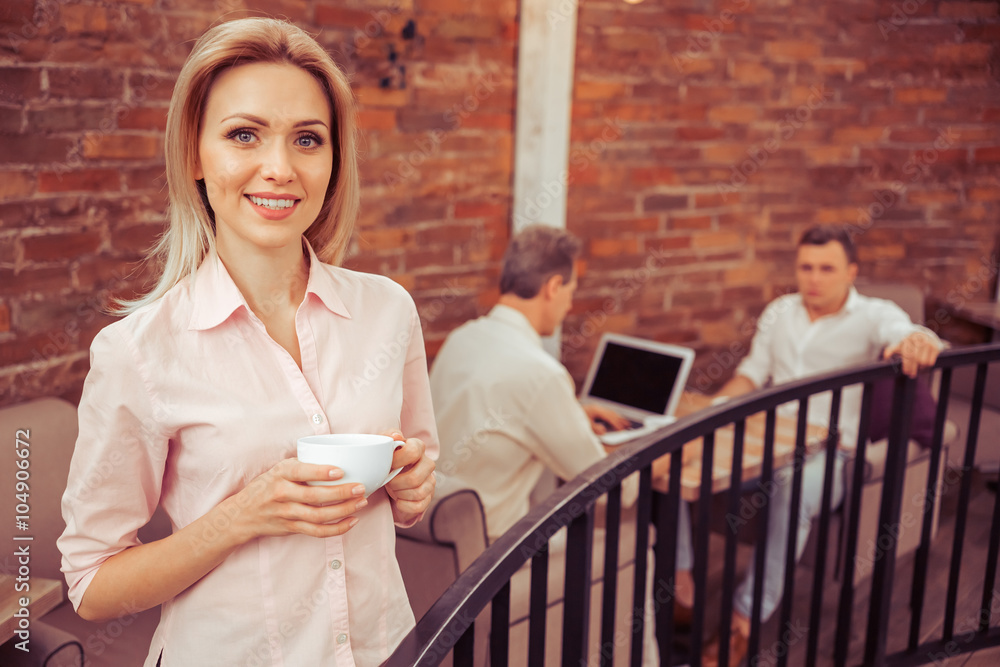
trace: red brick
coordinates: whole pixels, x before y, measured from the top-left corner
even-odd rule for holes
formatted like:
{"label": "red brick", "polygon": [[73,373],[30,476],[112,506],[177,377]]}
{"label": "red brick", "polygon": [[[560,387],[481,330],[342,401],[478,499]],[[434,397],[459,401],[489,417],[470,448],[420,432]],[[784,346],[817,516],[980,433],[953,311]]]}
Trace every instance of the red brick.
{"label": "red brick", "polygon": [[39,173],[39,181],[38,190],[43,193],[60,192],[89,191],[96,192],[120,190],[119,170],[105,169],[86,169],[88,170],[44,172]]}
{"label": "red brick", "polygon": [[35,181],[31,174],[20,170],[16,171],[0,171],[0,201],[24,199],[33,194],[35,190]]}
{"label": "red brick", "polygon": [[20,298],[32,294],[51,294],[70,289],[72,285],[71,276],[67,265],[57,267],[37,268],[26,268],[16,272],[11,269],[0,268],[0,296]]}
{"label": "red brick", "polygon": [[769,67],[760,63],[751,61],[737,60],[733,65],[732,74],[732,78],[739,83],[746,85],[768,85],[773,83],[775,79],[774,71]]}
{"label": "red brick", "polygon": [[71,259],[94,252],[102,244],[101,234],[95,230],[27,236],[22,239],[24,261],[47,261]]}
{"label": "red brick", "polygon": [[19,104],[26,101],[35,99],[40,96],[40,70],[36,68],[9,66],[0,68],[0,102]]}
{"label": "red brick", "polygon": [[943,88],[921,88],[895,88],[894,93],[895,101],[900,104],[925,104],[942,103],[947,101],[948,90]]}
{"label": "red brick", "polygon": [[122,258],[102,256],[94,256],[83,259],[79,262],[74,273],[76,281],[80,289],[92,293],[98,290],[108,290],[110,294],[92,297],[91,302],[97,311],[105,305],[109,298],[116,297],[134,298],[136,295],[144,293],[151,285],[149,273],[151,269],[148,263],[128,260]]}
{"label": "red brick", "polygon": [[772,58],[798,60],[810,60],[818,57],[821,54],[820,43],[816,41],[796,40],[779,40],[765,43],[765,53]]}
{"label": "red brick", "polygon": [[158,157],[161,151],[161,140],[156,136],[145,134],[108,134],[97,132],[89,132],[84,137],[82,147],[82,154],[85,158],[141,160]]}
{"label": "red brick", "polygon": [[396,112],[391,110],[375,109],[362,109],[358,115],[358,125],[361,130],[391,130],[396,128]]}
{"label": "red brick", "polygon": [[71,34],[98,34],[105,33],[108,29],[111,19],[109,10],[100,6],[88,5],[65,5],[60,8],[59,15],[60,26]]}
{"label": "red brick", "polygon": [[511,36],[506,34],[509,29],[505,23],[491,17],[459,17],[449,16],[434,20],[425,20],[421,23],[430,26],[429,32],[435,39],[455,39],[459,40],[470,39],[492,40]]}
{"label": "red brick", "polygon": [[454,218],[459,219],[470,218],[499,217],[506,216],[509,212],[509,204],[505,202],[465,201],[461,201],[454,204]]}
{"label": "red brick", "polygon": [[659,211],[673,211],[687,208],[688,204],[688,195],[660,194],[654,194],[644,198],[642,204],[643,210],[648,212]]}
{"label": "red brick", "polygon": [[913,127],[909,128],[899,128],[891,130],[889,137],[889,141],[895,143],[913,143],[924,144],[933,143],[940,133],[937,130],[925,127]]}
{"label": "red brick", "polygon": [[362,107],[382,107],[399,108],[411,103],[411,95],[409,91],[404,89],[388,89],[375,86],[368,86],[354,90]]}
{"label": "red brick", "polygon": [[948,1],[937,4],[938,10],[938,15],[942,17],[962,19],[984,19],[998,16],[998,6],[996,2],[974,2]]}
{"label": "red brick", "polygon": [[64,137],[45,137],[34,134],[5,136],[0,143],[0,164],[7,163],[23,163],[32,164],[55,163],[65,163],[70,158],[76,142]]}
{"label": "red brick", "polygon": [[638,244],[636,238],[597,238],[590,241],[590,254],[594,257],[609,257],[624,254],[635,254],[638,250]]}
{"label": "red brick", "polygon": [[103,121],[110,128],[113,121],[110,108],[104,105],[96,106],[74,104],[53,106],[28,110],[28,126],[34,130],[66,131],[70,130],[97,129]]}
{"label": "red brick", "polygon": [[144,256],[148,255],[150,250],[156,242],[157,238],[164,230],[164,224],[156,223],[152,224],[141,224],[124,227],[116,227],[111,233],[111,245],[115,249]]}
{"label": "red brick", "polygon": [[315,22],[321,26],[348,27],[362,30],[369,38],[382,35],[382,26],[389,16],[389,12],[385,10],[380,15],[373,11],[368,11],[343,7],[340,2],[333,5],[321,4],[315,8]]}
{"label": "red brick", "polygon": [[712,224],[712,217],[704,215],[671,215],[668,224],[668,228],[674,230],[687,229],[706,230],[711,228]]}
{"label": "red brick", "polygon": [[166,188],[166,180],[165,169],[162,165],[156,167],[142,168],[124,171],[126,186],[127,190],[153,190],[159,192],[165,192]]}
{"label": "red brick", "polygon": [[832,140],[834,143],[847,144],[852,144],[875,143],[879,142],[885,133],[885,129],[880,127],[848,126],[836,129],[833,134]]}
{"label": "red brick", "polygon": [[0,333],[5,333],[11,331],[11,320],[10,311],[8,305],[4,303],[0,303]]}
{"label": "red brick", "polygon": [[671,167],[653,166],[637,166],[629,169],[629,180],[632,184],[637,186],[656,185],[670,185],[679,183],[675,169]]}
{"label": "red brick", "polygon": [[581,100],[605,100],[618,99],[625,95],[626,91],[626,84],[619,82],[578,80],[575,85],[574,94],[575,98]]}
{"label": "red brick", "polygon": [[852,161],[855,147],[848,145],[831,145],[827,146],[807,147],[802,150],[807,161],[813,164],[837,164]]}
{"label": "red brick", "polygon": [[676,131],[678,139],[686,141],[702,141],[716,139],[723,137],[726,133],[724,129],[715,127],[705,126],[690,126],[686,127],[679,127]]}
{"label": "red brick", "polygon": [[1000,162],[1000,146],[992,146],[990,147],[976,148],[974,152],[974,156],[973,160],[976,162],[984,162],[989,163]]}
{"label": "red brick", "polygon": [[760,107],[752,105],[719,105],[708,109],[708,120],[715,122],[744,124],[756,120],[760,115]]}
{"label": "red brick", "polygon": [[120,109],[116,108],[113,113],[117,121],[117,128],[124,130],[151,130],[166,131],[167,107],[125,107]]}
{"label": "red brick", "polygon": [[48,68],[49,85],[50,97],[55,98],[82,99],[120,99],[124,92],[124,78],[122,72],[109,69],[97,68],[71,67],[65,68]]}
{"label": "red brick", "polygon": [[934,61],[939,63],[986,65],[989,60],[991,52],[995,47],[991,44],[971,42],[973,43],[956,43],[935,45],[933,49]]}
{"label": "red brick", "polygon": [[128,82],[130,92],[129,100],[132,105],[143,104],[149,101],[169,102],[176,80],[175,76],[163,76],[148,72],[146,73],[135,73],[130,76]]}

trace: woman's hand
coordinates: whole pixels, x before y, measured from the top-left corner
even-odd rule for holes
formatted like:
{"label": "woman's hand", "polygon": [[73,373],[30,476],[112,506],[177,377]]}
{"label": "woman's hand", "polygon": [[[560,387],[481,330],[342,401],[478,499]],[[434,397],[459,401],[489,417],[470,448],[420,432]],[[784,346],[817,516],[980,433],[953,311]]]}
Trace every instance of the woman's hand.
{"label": "woman's hand", "polygon": [[279,462],[269,470],[251,481],[244,489],[221,503],[218,509],[231,520],[231,525],[239,542],[243,543],[259,536],[278,536],[298,533],[318,537],[330,537],[344,534],[357,523],[354,513],[367,505],[362,484],[346,484],[331,486],[308,486],[307,481],[335,481],[343,477],[343,472],[335,466],[304,463],[293,457]]}
{"label": "woman's hand", "polygon": [[392,469],[403,468],[385,487],[392,501],[394,521],[402,525],[408,525],[416,521],[428,507],[433,497],[436,483],[434,472],[436,463],[425,455],[425,445],[420,439],[412,438],[406,439],[398,430],[385,433],[399,442],[393,456]]}

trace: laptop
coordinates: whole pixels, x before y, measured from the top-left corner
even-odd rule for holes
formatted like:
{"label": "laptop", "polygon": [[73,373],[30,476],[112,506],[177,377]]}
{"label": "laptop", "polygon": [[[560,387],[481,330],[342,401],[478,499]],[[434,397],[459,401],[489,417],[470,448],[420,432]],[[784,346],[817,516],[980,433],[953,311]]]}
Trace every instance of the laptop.
{"label": "laptop", "polygon": [[605,445],[620,445],[675,421],[674,412],[679,402],[694,360],[695,352],[689,348],[618,334],[604,333],[599,343],[580,394],[582,404],[599,404],[611,409],[632,421],[634,428],[606,433],[599,437]]}

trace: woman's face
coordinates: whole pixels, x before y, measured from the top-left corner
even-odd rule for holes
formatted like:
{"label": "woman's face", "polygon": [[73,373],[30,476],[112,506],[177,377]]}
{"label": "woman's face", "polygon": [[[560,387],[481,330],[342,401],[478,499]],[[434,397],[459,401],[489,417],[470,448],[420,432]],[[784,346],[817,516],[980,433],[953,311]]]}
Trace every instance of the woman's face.
{"label": "woman's face", "polygon": [[255,63],[234,67],[221,73],[210,89],[204,111],[195,178],[204,180],[209,201],[215,213],[217,246],[228,253],[289,248],[300,249],[300,237],[316,219],[322,207],[332,171],[332,117],[331,106],[319,83],[307,72],[291,64]]}

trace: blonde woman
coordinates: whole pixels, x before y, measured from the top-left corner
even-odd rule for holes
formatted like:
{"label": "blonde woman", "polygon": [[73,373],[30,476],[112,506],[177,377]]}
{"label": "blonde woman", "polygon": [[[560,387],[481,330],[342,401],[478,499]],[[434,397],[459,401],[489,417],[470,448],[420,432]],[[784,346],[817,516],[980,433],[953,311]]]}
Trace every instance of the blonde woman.
{"label": "blonde woman", "polygon": [[[103,330],[95,339],[80,409],[80,430],[63,505],[67,528],[59,543],[72,602],[82,617],[97,621],[162,604],[162,614],[145,665],[377,665],[415,624],[394,555],[394,526],[418,522],[432,497],[437,446],[419,319],[410,296],[389,279],[336,267],[351,236],[359,200],[353,97],[344,75],[313,39],[289,23],[255,17],[218,25],[199,39],[178,77],[169,112],[165,146],[171,223],[157,250],[164,270],[158,283],[146,297],[121,305],[127,316]],[[294,457],[297,437],[336,432],[394,432],[401,442],[392,463],[407,469],[366,500],[361,485],[308,486],[307,481],[340,479],[342,472],[333,467],[300,463]],[[174,525],[170,537],[142,545],[135,535],[161,504]]]}

